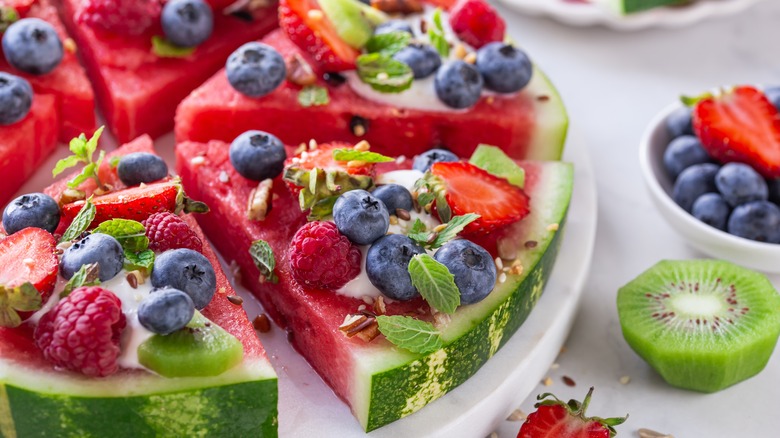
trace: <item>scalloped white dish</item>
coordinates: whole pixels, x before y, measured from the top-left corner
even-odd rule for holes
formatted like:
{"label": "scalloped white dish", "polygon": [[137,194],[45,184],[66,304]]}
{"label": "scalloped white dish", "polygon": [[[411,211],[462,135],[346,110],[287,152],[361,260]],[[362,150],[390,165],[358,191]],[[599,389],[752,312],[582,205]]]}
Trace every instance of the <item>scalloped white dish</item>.
{"label": "scalloped white dish", "polygon": [[517,11],[530,15],[549,17],[566,24],[574,26],[595,26],[599,25],[622,31],[631,31],[654,27],[663,28],[675,28],[689,26],[708,18],[731,15],[742,11],[762,0],[698,0],[688,6],[664,7],[626,16],[621,16],[598,4],[560,0],[498,0]]}

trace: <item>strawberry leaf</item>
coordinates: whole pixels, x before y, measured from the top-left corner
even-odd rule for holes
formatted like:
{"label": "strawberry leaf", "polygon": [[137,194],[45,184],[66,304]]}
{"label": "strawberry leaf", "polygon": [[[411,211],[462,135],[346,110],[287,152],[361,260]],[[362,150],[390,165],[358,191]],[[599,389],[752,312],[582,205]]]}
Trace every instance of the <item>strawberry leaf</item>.
{"label": "strawberry leaf", "polygon": [[457,308],[460,304],[460,293],[454,281],[454,277],[449,271],[446,266],[436,260],[428,254],[417,254],[410,260],[408,268],[412,283],[429,305],[438,310],[445,313],[450,314],[454,313]]}
{"label": "strawberry leaf", "polygon": [[42,304],[42,299],[40,294],[31,283],[27,282],[19,286],[11,288],[0,285],[0,327],[18,327],[22,322],[21,318],[18,312],[26,312],[35,311],[41,308]]}
{"label": "strawberry leaf", "polygon": [[268,243],[262,240],[257,240],[252,243],[249,250],[250,255],[255,263],[264,279],[270,280],[273,284],[278,281],[278,277],[274,273],[275,266],[276,262],[274,256],[273,251]]}
{"label": "strawberry leaf", "polygon": [[61,299],[67,296],[77,288],[84,286],[92,286],[100,284],[99,277],[99,263],[91,263],[93,264],[82,265],[81,267],[66,284],[63,290],[60,294]]}
{"label": "strawberry leaf", "polygon": [[136,253],[148,249],[149,241],[145,234],[146,230],[142,223],[133,220],[121,219],[113,219],[103,222],[94,229],[93,232],[106,234],[115,238],[122,246],[125,251]]}
{"label": "strawberry leaf", "polygon": [[380,332],[386,337],[388,341],[399,347],[410,351],[414,353],[425,354],[435,351],[443,347],[443,341],[439,332],[432,324],[410,317],[397,315],[393,316],[379,315],[376,318]]}
{"label": "strawberry leaf", "polygon": [[355,161],[360,161],[368,163],[374,163],[391,162],[395,160],[394,158],[370,151],[360,151],[352,149],[333,149],[333,160],[342,162]]}
{"label": "strawberry leaf", "polygon": [[85,202],[81,209],[63,234],[60,240],[60,243],[71,241],[79,237],[82,233],[88,229],[95,217],[96,213],[96,208],[89,197]]}

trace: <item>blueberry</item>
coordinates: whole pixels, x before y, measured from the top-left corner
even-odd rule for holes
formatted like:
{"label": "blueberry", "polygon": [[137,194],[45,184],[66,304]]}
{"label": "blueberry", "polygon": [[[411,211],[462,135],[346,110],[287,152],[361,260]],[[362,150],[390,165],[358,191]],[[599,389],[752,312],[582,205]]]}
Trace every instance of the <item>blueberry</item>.
{"label": "blueberry", "polygon": [[389,20],[377,26],[374,32],[374,35],[379,35],[394,32],[406,32],[413,35],[412,29],[409,23],[404,20],[395,19],[393,20]]}
{"label": "blueberry", "polygon": [[675,180],[683,170],[695,164],[699,164],[711,162],[711,158],[705,150],[696,136],[685,135],[676,138],[671,141],[664,153],[663,162],[668,174]]}
{"label": "blueberry", "polygon": [[41,75],[51,72],[61,61],[63,57],[63,46],[59,36],[53,26],[45,21],[37,18],[26,18],[13,23],[5,32],[2,39],[2,45],[5,57],[11,66],[23,72],[36,75]]}
{"label": "blueberry", "polygon": [[389,227],[389,215],[384,203],[364,190],[353,190],[345,193],[337,199],[333,207],[333,219],[339,231],[353,242],[359,245],[368,245],[385,235]]}
{"label": "blueberry", "polygon": [[706,193],[716,193],[717,189],[715,185],[715,176],[719,170],[719,166],[709,163],[697,164],[687,168],[679,175],[675,183],[672,196],[675,202],[688,212],[691,212],[693,204],[697,198]]}
{"label": "blueberry", "polygon": [[164,160],[158,156],[150,153],[142,152],[127,154],[121,158],[117,167],[117,173],[120,180],[127,186],[134,186],[143,183],[148,183],[160,180],[168,176],[168,167]]}
{"label": "blueberry", "polygon": [[691,214],[697,219],[711,226],[724,231],[726,230],[728,219],[731,212],[731,208],[722,196],[716,193],[706,193],[698,198],[693,204]]}
{"label": "blueberry", "polygon": [[410,192],[403,186],[396,184],[386,184],[378,187],[371,192],[372,195],[383,202],[389,214],[395,214],[397,208],[409,211],[413,210],[413,200]]}
{"label": "blueberry", "polygon": [[764,92],[769,101],[780,111],[780,86],[775,86],[773,87],[765,88]]}
{"label": "blueberry", "polygon": [[214,23],[213,13],[208,3],[202,0],[169,0],[163,7],[161,15],[161,23],[163,32],[168,41],[179,47],[195,47],[207,40],[212,34]]}
{"label": "blueberry", "polygon": [[25,118],[31,109],[33,97],[33,91],[31,85],[27,80],[20,77],[3,72],[0,72],[0,125],[11,125]]}
{"label": "blueberry", "polygon": [[167,335],[183,328],[188,324],[194,315],[195,309],[192,299],[183,291],[173,288],[153,289],[150,294],[142,300],[138,308],[138,320],[142,326],[154,333],[162,335]]}
{"label": "blueberry", "polygon": [[393,55],[394,59],[408,65],[412,69],[415,79],[420,79],[428,77],[436,71],[441,65],[441,58],[438,52],[430,45],[413,43],[400,50]]}
{"label": "blueberry", "polygon": [[429,150],[415,157],[413,164],[413,169],[422,172],[427,172],[434,163],[439,162],[455,162],[459,160],[458,156],[447,150],[438,148]]}
{"label": "blueberry", "polygon": [[400,234],[392,234],[381,237],[369,249],[366,256],[366,272],[371,283],[387,297],[395,300],[406,301],[419,296],[419,292],[413,285],[408,270],[408,266],[412,257],[419,254],[424,254],[425,250],[408,237]]}
{"label": "blueberry", "polygon": [[483,84],[483,80],[482,76],[476,68],[472,65],[460,60],[456,60],[445,64],[436,72],[434,84],[436,93],[439,99],[447,106],[458,109],[464,109],[473,106],[478,102],[481,95]]}
{"label": "blueberry", "polygon": [[753,240],[772,243],[780,243],[780,207],[772,203],[765,201],[756,201],[741,205],[735,208],[728,222],[728,232],[737,236]]}
{"label": "blueberry", "polygon": [[182,248],[166,251],[156,258],[151,277],[152,285],[157,288],[170,287],[183,291],[189,295],[197,309],[202,309],[206,307],[213,297],[216,290],[216,275],[213,267],[207,258],[197,251]]}
{"label": "blueberry", "polygon": [[56,230],[60,220],[60,211],[58,203],[51,197],[42,193],[33,193],[19,196],[6,206],[2,216],[2,223],[6,233],[11,234],[28,227],[35,227],[40,228],[52,233]]}
{"label": "blueberry", "polygon": [[768,200],[768,188],[766,182],[763,177],[756,172],[753,168],[745,164],[739,163],[727,163],[716,173],[715,182],[717,188],[727,202],[733,207],[752,201]]}
{"label": "blueberry", "polygon": [[62,277],[69,280],[82,266],[97,263],[99,268],[99,278],[101,282],[108,281],[117,275],[123,268],[125,256],[121,244],[112,236],[100,233],[93,233],[74,243],[64,251],[60,265],[60,273]]}
{"label": "blueberry", "polygon": [[694,135],[692,124],[692,113],[690,108],[686,107],[681,107],[672,112],[665,121],[667,130],[671,138],[675,138],[684,135]]}
{"label": "blueberry", "polygon": [[255,181],[260,181],[278,176],[283,170],[286,153],[283,143],[274,135],[261,131],[247,131],[236,138],[230,145],[229,156],[231,163],[238,173],[248,179]]}
{"label": "blueberry", "polygon": [[530,81],[533,73],[533,66],[526,53],[509,44],[494,42],[484,46],[477,51],[476,66],[484,80],[485,88],[500,93],[513,93],[525,88]]}
{"label": "blueberry", "polygon": [[250,97],[261,97],[275,90],[285,79],[287,74],[285,62],[280,53],[272,47],[262,43],[250,42],[240,47],[231,54],[226,63],[226,72],[228,80],[232,87],[240,93]]}
{"label": "blueberry", "polygon": [[452,275],[461,295],[461,304],[472,304],[483,300],[494,288],[497,276],[496,266],[492,257],[484,248],[470,241],[463,239],[458,239],[447,242],[435,253],[434,258],[439,262],[446,266]]}

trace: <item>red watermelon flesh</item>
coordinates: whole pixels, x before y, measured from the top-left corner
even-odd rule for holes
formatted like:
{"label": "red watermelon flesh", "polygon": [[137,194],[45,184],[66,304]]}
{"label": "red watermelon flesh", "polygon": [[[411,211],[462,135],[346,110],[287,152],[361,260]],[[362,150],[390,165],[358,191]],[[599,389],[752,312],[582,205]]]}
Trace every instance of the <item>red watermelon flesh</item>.
{"label": "red watermelon flesh", "polygon": [[78,0],[63,0],[61,12],[64,21],[79,46],[80,54],[95,88],[100,108],[110,129],[120,141],[126,142],[142,134],[148,134],[155,138],[173,129],[173,117],[176,107],[184,97],[223,66],[230,53],[242,44],[262,36],[276,26],[276,9],[272,7],[256,10],[251,21],[229,15],[215,14],[215,25],[213,35],[189,56],[182,58],[160,58],[151,51],[151,33],[135,37],[110,34],[76,22],[74,16],[82,2]]}
{"label": "red watermelon flesh", "polygon": [[[327,105],[304,108],[297,102],[299,87],[286,82],[270,94],[260,98],[248,98],[231,88],[223,69],[181,103],[176,116],[176,140],[204,142],[212,140],[230,141],[248,129],[266,130],[280,137],[286,144],[298,144],[315,138],[321,141],[342,141],[354,143],[366,139],[375,151],[389,154],[413,156],[438,145],[444,145],[460,156],[469,156],[476,146],[481,143],[497,145],[516,158],[532,157],[552,159],[559,159],[562,139],[554,139],[544,146],[548,151],[529,151],[538,140],[534,138],[539,110],[546,105],[556,106],[555,99],[545,100],[551,97],[538,96],[531,90],[509,97],[485,96],[472,110],[453,112],[441,112],[401,109],[367,100],[359,96],[346,84],[331,86],[320,79],[318,85],[327,87],[330,99]],[[280,31],[274,31],[261,41],[273,46],[287,59],[297,53],[305,59],[306,55]],[[355,116],[368,121],[365,136],[356,136],[349,125]],[[561,127],[556,124],[553,129],[565,131],[565,126]]]}
{"label": "red watermelon flesh", "polygon": [[[229,282],[211,246],[207,244],[203,246],[203,253],[214,266],[217,278],[217,291],[211,303],[201,312],[208,318],[229,332],[242,342],[244,349],[244,358],[266,358],[265,352],[243,308],[229,302],[227,297],[236,294]],[[22,362],[29,366],[40,367],[46,369],[53,369],[50,363],[46,361],[33,342],[31,328],[25,325],[18,328],[12,329],[0,327],[0,357],[9,358]],[[146,152],[155,153],[151,140],[147,137],[135,141],[116,150],[110,155],[119,156],[134,152]],[[206,238],[192,215],[184,215],[183,218],[203,242],[207,242]],[[50,195],[59,196],[63,184],[59,182],[43,190]],[[119,373],[137,373],[140,371],[123,370]]]}

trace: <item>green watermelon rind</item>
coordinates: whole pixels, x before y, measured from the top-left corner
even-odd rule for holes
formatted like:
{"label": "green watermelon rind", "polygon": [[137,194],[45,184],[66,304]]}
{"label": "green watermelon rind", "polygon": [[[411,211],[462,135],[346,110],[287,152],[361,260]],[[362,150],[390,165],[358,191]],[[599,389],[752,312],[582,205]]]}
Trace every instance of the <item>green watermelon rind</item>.
{"label": "green watermelon rind", "polygon": [[606,4],[613,10],[622,15],[626,15],[664,6],[670,6],[685,3],[686,0],[605,0]]}
{"label": "green watermelon rind", "polygon": [[169,379],[146,373],[135,373],[90,380],[65,372],[28,368],[16,362],[5,360],[0,362],[0,435],[7,438],[55,436],[60,437],[180,437],[245,436],[276,437],[278,420],[277,401],[277,379],[269,363],[263,360],[248,361],[217,377]]}
{"label": "green watermelon rind", "polygon": [[[423,356],[392,348],[380,353],[376,351],[354,360],[358,365],[355,372],[352,404],[356,416],[367,432],[373,430],[411,414],[466,381],[509,340],[526,319],[540,297],[551,272],[561,243],[564,224],[572,192],[573,178],[573,167],[568,163],[551,162],[541,164],[547,169],[552,169],[543,183],[533,192],[541,193],[545,203],[534,210],[523,230],[523,241],[517,243],[522,247],[526,240],[535,240],[539,243],[532,249],[523,249],[519,256],[523,262],[524,272],[519,275],[511,275],[491,293],[487,299],[478,304],[459,309],[443,333],[446,347]],[[557,224],[559,230],[549,229],[552,224]]]}
{"label": "green watermelon rind", "polygon": [[527,93],[532,93],[536,96],[533,100],[536,124],[533,129],[532,136],[526,154],[523,158],[527,160],[545,160],[556,161],[562,158],[568,131],[569,121],[568,114],[561,97],[558,91],[547,75],[535,65],[531,81],[522,92]]}

